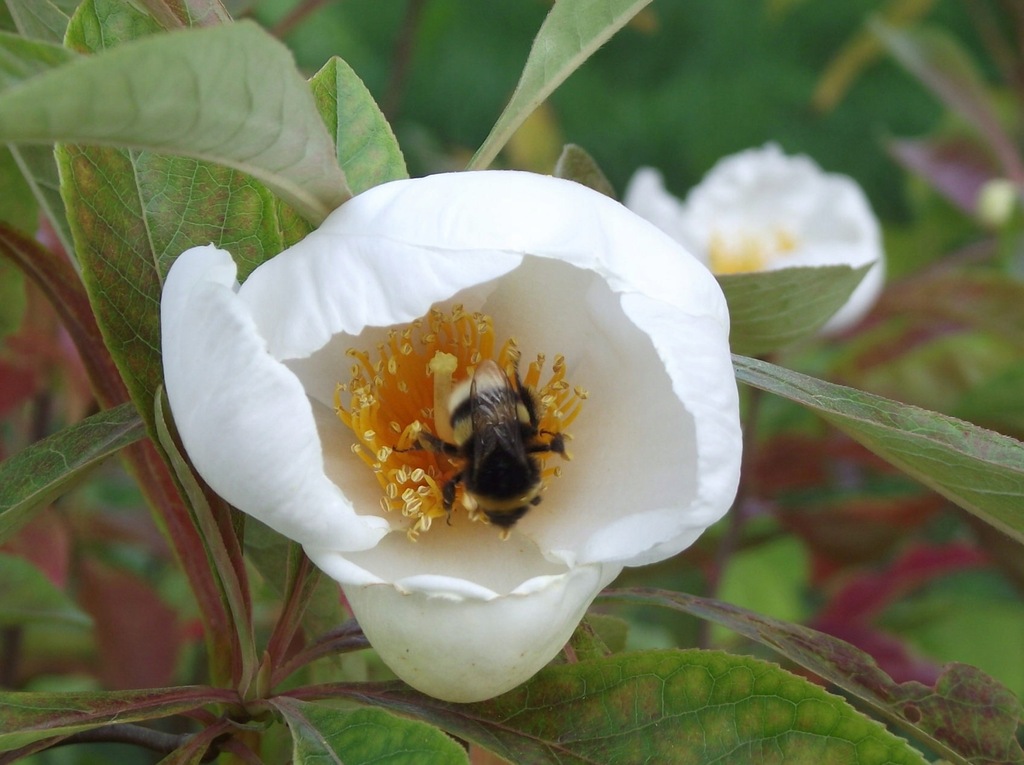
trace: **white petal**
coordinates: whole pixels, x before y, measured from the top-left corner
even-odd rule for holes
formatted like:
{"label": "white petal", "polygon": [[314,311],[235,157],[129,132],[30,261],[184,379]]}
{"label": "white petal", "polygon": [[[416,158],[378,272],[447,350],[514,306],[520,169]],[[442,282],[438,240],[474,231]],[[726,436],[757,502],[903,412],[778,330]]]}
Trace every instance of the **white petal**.
{"label": "white petal", "polygon": [[183,252],[168,275],[162,302],[162,338],[166,387],[171,409],[186,451],[199,473],[221,497],[299,543],[330,538],[339,549],[357,550],[372,546],[387,531],[387,523],[377,518],[359,518],[342,492],[324,475],[322,453],[309,402],[298,379],[289,370],[266,353],[264,340],[260,337],[243,303],[236,298],[235,266],[228,253],[209,246]]}
{"label": "white petal", "polygon": [[562,649],[597,593],[619,570],[598,565],[571,569],[559,576],[550,577],[530,592],[487,599],[474,598],[432,597],[428,590],[405,592],[386,584],[344,588],[350,606],[373,647],[396,675],[412,686],[432,696],[452,702],[471,702],[487,699],[516,687],[539,671]]}
{"label": "white petal", "polygon": [[[359,334],[365,326],[382,326],[409,321],[457,292],[510,272],[527,254],[558,259],[602,274],[616,291],[639,291],[679,305],[696,305],[691,285],[702,294],[707,310],[729,321],[723,298],[706,297],[708,274],[692,257],[686,257],[672,240],[616,202],[582,185],[559,179],[511,170],[437,175],[383,184],[355,197],[332,214],[314,234],[257,269],[240,290],[273,354],[280,359],[304,358],[324,345],[333,333]],[[281,322],[282,306],[300,303],[312,317]]]}

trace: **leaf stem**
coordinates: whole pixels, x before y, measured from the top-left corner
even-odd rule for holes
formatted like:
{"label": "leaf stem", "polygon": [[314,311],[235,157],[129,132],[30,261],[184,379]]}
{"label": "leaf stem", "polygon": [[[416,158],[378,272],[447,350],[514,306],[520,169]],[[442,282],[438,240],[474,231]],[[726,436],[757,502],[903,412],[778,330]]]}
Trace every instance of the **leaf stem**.
{"label": "leaf stem", "polygon": [[304,648],[274,670],[271,685],[275,686],[303,666],[333,653],[340,653],[368,648],[370,644],[355,620],[349,620],[334,630],[328,632],[321,636],[313,643]]}

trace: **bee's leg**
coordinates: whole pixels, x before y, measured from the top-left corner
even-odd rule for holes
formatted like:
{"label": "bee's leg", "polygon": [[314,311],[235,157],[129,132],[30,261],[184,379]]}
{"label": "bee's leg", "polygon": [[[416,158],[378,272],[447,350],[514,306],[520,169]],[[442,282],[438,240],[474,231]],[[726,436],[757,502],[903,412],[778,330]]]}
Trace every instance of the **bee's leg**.
{"label": "bee's leg", "polygon": [[446,481],[442,489],[442,493],[443,507],[446,513],[446,521],[447,525],[451,525],[451,514],[455,499],[457,485],[462,481],[464,471],[460,471]]}
{"label": "bee's leg", "polygon": [[554,436],[549,443],[538,443],[527,446],[527,452],[532,453],[536,453],[553,452],[564,457],[566,454],[564,439],[562,433],[551,433],[547,431],[540,431],[541,434]]}
{"label": "bee's leg", "polygon": [[407,448],[403,449],[394,449],[399,452],[425,450],[437,453],[441,453],[447,456],[457,456],[459,451],[457,446],[444,441],[431,433],[422,430],[418,435],[416,442]]}

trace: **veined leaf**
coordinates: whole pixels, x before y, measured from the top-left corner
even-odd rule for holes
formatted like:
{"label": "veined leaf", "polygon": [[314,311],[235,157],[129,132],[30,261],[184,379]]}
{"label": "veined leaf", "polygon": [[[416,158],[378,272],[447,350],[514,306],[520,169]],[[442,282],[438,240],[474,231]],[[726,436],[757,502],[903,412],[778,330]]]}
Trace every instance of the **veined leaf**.
{"label": "veined leaf", "polygon": [[294,743],[293,760],[296,765],[310,765],[327,762],[349,765],[368,765],[385,762],[391,765],[420,765],[455,765],[468,762],[465,751],[454,741],[435,728],[422,723],[396,717],[378,709],[343,710],[321,704],[304,702],[279,696],[270,702],[281,715],[290,728]]}
{"label": "veined leaf", "polygon": [[486,139],[469,164],[468,169],[477,170],[488,167],[515,131],[536,108],[589,57],[648,4],[651,0],[558,0],[551,9],[537,34],[518,84],[510,100]]}
{"label": "veined leaf", "polygon": [[[127,147],[195,158],[235,168],[261,181],[316,224],[349,196],[333,147],[307,87],[287,49],[254,24],[241,22],[149,36],[90,56],[78,57],[31,76],[26,71],[19,79],[7,71],[0,94],[0,140],[19,143],[62,142]],[[0,35],[0,48],[21,62],[26,44],[14,35]]]}
{"label": "veined leaf", "polygon": [[292,695],[312,698],[319,694],[343,696],[416,717],[515,762],[583,765],[655,762],[679,764],[781,762],[792,763],[924,764],[924,759],[909,745],[822,688],[769,663],[753,658],[700,650],[665,650],[616,655],[549,667],[518,688],[492,700],[474,704],[443,703],[401,686],[353,685],[298,689]]}
{"label": "veined leaf", "polygon": [[60,736],[116,722],[123,723],[154,719],[183,713],[211,704],[229,704],[238,701],[237,694],[229,690],[200,686],[108,692],[0,692],[0,752],[13,750],[43,739]]}
{"label": "veined leaf", "polygon": [[975,515],[1024,543],[1024,443],[960,420],[847,387],[830,383],[757,360],[733,356],[738,381],[789,399],[810,409],[884,459]]}
{"label": "veined leaf", "polygon": [[145,429],[137,412],[131,404],[124,404],[113,409],[103,411],[38,442],[0,463],[0,542],[4,541],[32,517],[33,513],[58,497],[83,477],[92,468],[124,447],[145,437]]}
{"label": "veined leaf", "polygon": [[947,665],[933,688],[915,681],[896,683],[880,669],[872,657],[855,647],[829,635],[798,625],[763,616],[727,603],[682,593],[648,589],[608,591],[601,597],[610,600],[660,606],[684,612],[719,624],[768,647],[868,704],[876,713],[898,725],[952,763],[1023,763],[1024,755],[1016,736],[1022,710],[1021,703],[1012,692],[974,667],[960,664]]}
{"label": "veined leaf", "polygon": [[390,125],[358,75],[340,58],[334,57],[309,81],[322,118],[335,142],[338,161],[354,194],[388,181],[409,178],[402,153]]}
{"label": "veined leaf", "polygon": [[779,349],[797,340],[811,335],[823,326],[844,304],[871,267],[867,265],[856,269],[849,266],[833,266],[789,268],[751,273],[716,275],[728,303],[731,321],[730,344],[734,352],[749,355],[762,355]]}

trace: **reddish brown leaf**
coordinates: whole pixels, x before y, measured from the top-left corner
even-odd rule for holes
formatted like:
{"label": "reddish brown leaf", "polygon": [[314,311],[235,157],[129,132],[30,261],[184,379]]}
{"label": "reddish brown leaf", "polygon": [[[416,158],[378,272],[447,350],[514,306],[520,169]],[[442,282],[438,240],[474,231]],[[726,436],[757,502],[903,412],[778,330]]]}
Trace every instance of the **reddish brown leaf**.
{"label": "reddish brown leaf", "polygon": [[79,598],[82,605],[94,620],[100,656],[97,669],[104,686],[113,690],[164,686],[170,683],[182,641],[182,635],[176,612],[164,603],[150,585],[127,571],[114,569],[91,557],[81,561]]}

